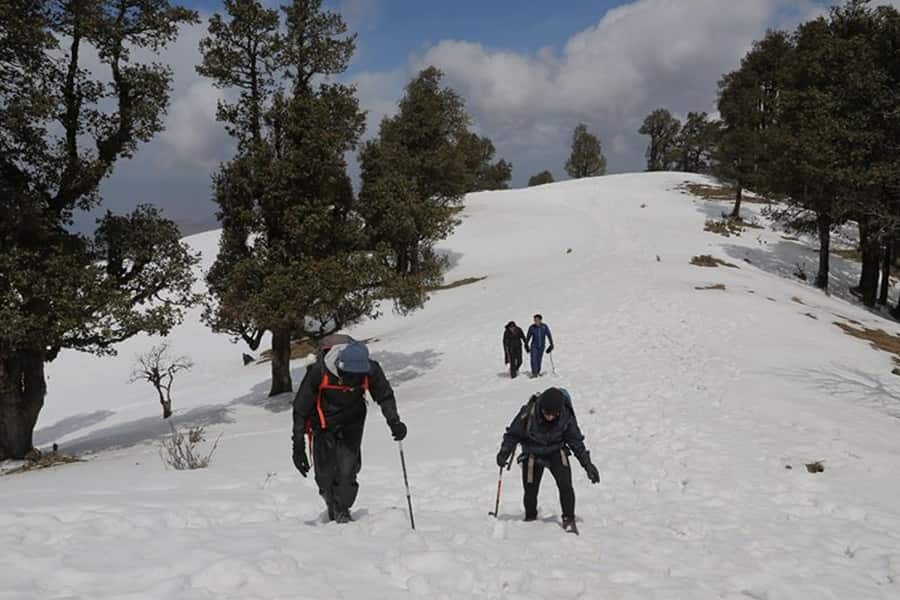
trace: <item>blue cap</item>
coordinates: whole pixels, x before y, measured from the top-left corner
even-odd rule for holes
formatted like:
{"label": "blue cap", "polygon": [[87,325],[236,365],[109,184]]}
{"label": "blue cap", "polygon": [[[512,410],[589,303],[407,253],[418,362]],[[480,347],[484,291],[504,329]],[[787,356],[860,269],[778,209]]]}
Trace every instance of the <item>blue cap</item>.
{"label": "blue cap", "polygon": [[338,369],[349,373],[368,373],[370,369],[369,356],[369,352],[365,344],[358,342],[352,342],[340,351],[337,362]]}

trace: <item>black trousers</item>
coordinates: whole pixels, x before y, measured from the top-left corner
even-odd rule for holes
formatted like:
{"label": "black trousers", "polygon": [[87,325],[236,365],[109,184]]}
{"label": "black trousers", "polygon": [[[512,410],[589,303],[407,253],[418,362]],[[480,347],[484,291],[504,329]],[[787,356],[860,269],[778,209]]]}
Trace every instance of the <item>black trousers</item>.
{"label": "black trousers", "polygon": [[563,517],[575,517],[575,497],[569,458],[562,450],[543,457],[525,456],[522,464],[523,472],[524,504],[526,518],[537,518],[537,505],[541,479],[545,468],[549,469],[554,478],[559,491],[559,497]]}
{"label": "black trousers", "polygon": [[313,454],[315,479],[328,510],[329,518],[333,519],[336,514],[349,511],[356,499],[359,486],[357,480],[357,476],[361,469],[361,445],[365,421],[361,422],[345,425],[336,430],[327,429],[315,432],[313,442]]}
{"label": "black trousers", "polygon": [[521,352],[517,353],[512,352],[509,356],[509,370],[511,378],[515,378],[518,374],[518,372],[522,365],[523,360]]}

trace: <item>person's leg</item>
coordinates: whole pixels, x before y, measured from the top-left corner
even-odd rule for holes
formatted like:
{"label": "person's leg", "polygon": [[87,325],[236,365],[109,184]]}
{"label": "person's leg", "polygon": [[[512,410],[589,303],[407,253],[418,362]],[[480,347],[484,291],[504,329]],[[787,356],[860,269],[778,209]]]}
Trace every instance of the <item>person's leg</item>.
{"label": "person's leg", "polygon": [[344,426],[337,435],[336,458],[336,474],[334,492],[336,514],[344,517],[348,516],[357,496],[359,486],[356,478],[361,468],[361,445],[364,426],[364,422],[360,423]]}
{"label": "person's leg", "polygon": [[543,471],[543,466],[535,461],[533,457],[530,456],[525,458],[522,464],[522,468],[524,496],[525,520],[533,520],[537,518],[537,512],[538,494]]}
{"label": "person's leg", "polygon": [[575,495],[572,480],[571,464],[568,457],[561,450],[560,453],[553,455],[550,459],[548,467],[556,482],[558,489],[563,519],[575,517]]}
{"label": "person's leg", "polygon": [[522,363],[522,358],[521,354],[517,354],[513,353],[511,357],[510,364],[510,374],[513,379],[517,376]]}
{"label": "person's leg", "polygon": [[314,435],[312,449],[315,478],[320,494],[325,502],[329,520],[335,520],[334,489],[337,470],[336,469],[336,440],[332,431],[319,431]]}
{"label": "person's leg", "polygon": [[543,353],[543,348],[533,348],[531,354],[531,366],[533,375],[537,376],[540,375],[542,363]]}

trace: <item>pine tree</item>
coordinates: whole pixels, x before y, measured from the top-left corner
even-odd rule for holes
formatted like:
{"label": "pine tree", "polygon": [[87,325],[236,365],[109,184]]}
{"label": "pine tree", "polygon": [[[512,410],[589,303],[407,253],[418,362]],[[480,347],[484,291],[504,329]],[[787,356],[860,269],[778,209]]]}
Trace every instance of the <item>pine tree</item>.
{"label": "pine tree", "polygon": [[708,173],[711,167],[711,158],[713,154],[715,145],[716,125],[709,120],[707,113],[689,112],[686,120],[677,137],[673,152],[675,167],[680,171],[694,173]]}
{"label": "pine tree", "polygon": [[235,104],[221,104],[218,116],[238,142],[238,154],[214,175],[214,192],[223,229],[219,255],[207,278],[215,302],[205,315],[214,330],[232,333],[256,348],[267,331],[272,337],[272,377],[270,396],[292,390],[290,371],[291,340],[301,336],[322,337],[366,315],[375,315],[375,304],[394,283],[383,266],[384,256],[365,245],[364,226],[346,169],[345,155],[356,147],[365,122],[353,88],[326,80],[344,71],[356,44],[339,15],[323,10],[321,0],[297,0],[282,9],[284,20],[256,0],[231,0],[225,4],[230,18],[212,17],[208,36],[201,45],[205,58],[198,70],[222,87],[241,90]]}
{"label": "pine tree", "polygon": [[721,116],[721,125],[717,142],[715,159],[716,175],[734,184],[736,190],[735,203],[731,217],[739,219],[743,191],[748,188],[759,188],[767,181],[772,153],[768,145],[767,133],[777,125],[778,103],[783,86],[784,62],[790,50],[789,35],[780,31],[769,31],[763,40],[756,42],[751,50],[744,58],[739,69],[724,76],[719,84],[718,108]]}
{"label": "pine tree", "polygon": [[434,243],[449,235],[457,223],[456,215],[463,197],[471,185],[471,154],[466,143],[471,138],[467,128],[469,121],[462,100],[454,90],[441,86],[442,73],[433,66],[422,71],[408,84],[397,115],[381,121],[378,137],[366,143],[360,154],[361,174],[360,211],[365,220],[372,245],[390,249],[389,267],[407,279],[397,295],[408,304],[416,305],[424,299],[426,289],[439,282],[445,260],[434,251]]}
{"label": "pine tree", "polygon": [[547,170],[545,170],[531,177],[528,182],[528,186],[530,187],[552,183],[554,182],[554,178],[551,172]]}
{"label": "pine tree", "polygon": [[650,140],[645,155],[647,159],[647,171],[662,171],[669,170],[677,160],[676,155],[676,149],[681,126],[680,122],[666,109],[657,109],[647,116],[639,130],[639,134],[650,136]]}
{"label": "pine tree", "polygon": [[580,178],[597,176],[606,174],[607,161],[602,151],[601,143],[598,137],[590,133],[585,124],[579,124],[574,131],[572,143],[572,152],[565,166],[566,172],[573,178]]}
{"label": "pine tree", "polygon": [[467,153],[467,165],[470,175],[470,182],[467,188],[467,192],[508,189],[512,173],[512,165],[504,159],[493,162],[496,151],[492,142],[489,138],[480,136],[474,133],[469,133],[462,141]]}
{"label": "pine tree", "polygon": [[[65,348],[112,355],[115,344],[142,332],[164,334],[181,320],[183,309],[198,300],[191,290],[196,259],[180,241],[176,226],[147,205],[127,215],[101,217],[94,238],[70,232],[75,212],[98,208],[102,203],[99,187],[118,161],[132,157],[139,147],[162,129],[162,119],[168,103],[171,70],[157,63],[136,61],[137,50],[160,50],[175,39],[179,24],[196,22],[196,13],[161,0],[150,2],[30,2],[11,0],[0,3],[0,458],[22,458],[33,449],[33,431],[48,388],[43,368]],[[99,68],[88,71],[85,58],[92,48],[98,51]]]}

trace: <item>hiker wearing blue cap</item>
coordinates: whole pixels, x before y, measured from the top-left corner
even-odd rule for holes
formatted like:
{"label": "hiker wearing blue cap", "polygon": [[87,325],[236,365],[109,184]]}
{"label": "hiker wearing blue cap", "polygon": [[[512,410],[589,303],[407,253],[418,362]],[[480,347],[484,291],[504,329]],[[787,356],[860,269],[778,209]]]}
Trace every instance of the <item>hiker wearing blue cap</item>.
{"label": "hiker wearing blue cap", "polygon": [[308,367],[293,404],[293,461],[300,474],[306,477],[310,469],[304,436],[310,437],[316,482],[326,505],[329,520],[345,523],[351,521],[350,511],[358,492],[357,476],[361,468],[361,445],[367,409],[365,395],[367,390],[379,406],[395,440],[399,441],[405,438],[407,430],[398,414],[394,393],[380,365],[369,357],[368,349],[364,343],[355,341],[347,336],[326,339],[320,349],[320,359]]}

